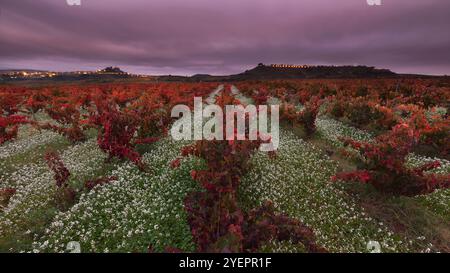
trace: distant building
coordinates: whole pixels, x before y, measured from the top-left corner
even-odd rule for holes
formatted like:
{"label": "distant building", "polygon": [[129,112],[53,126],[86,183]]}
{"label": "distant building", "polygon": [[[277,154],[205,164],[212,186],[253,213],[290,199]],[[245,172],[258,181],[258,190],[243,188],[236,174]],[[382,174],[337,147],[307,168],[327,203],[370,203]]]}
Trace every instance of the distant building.
{"label": "distant building", "polygon": [[107,67],[103,69],[98,71],[98,73],[102,73],[115,74],[122,74],[126,73],[122,71],[119,67],[115,67],[111,66],[112,67]]}
{"label": "distant building", "polygon": [[271,64],[270,67],[277,68],[289,68],[300,69],[304,69],[309,68],[314,66],[306,65],[300,65],[284,64]]}

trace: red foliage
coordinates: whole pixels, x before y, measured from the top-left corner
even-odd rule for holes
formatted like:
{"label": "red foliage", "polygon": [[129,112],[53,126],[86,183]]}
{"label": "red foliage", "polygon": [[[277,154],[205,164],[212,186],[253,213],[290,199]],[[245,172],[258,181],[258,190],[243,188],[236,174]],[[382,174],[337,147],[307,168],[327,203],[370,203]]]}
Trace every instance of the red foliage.
{"label": "red foliage", "polygon": [[19,92],[12,92],[12,90],[9,92],[4,92],[4,93],[0,91],[0,115],[4,115],[9,116],[15,114],[19,111],[19,107],[22,100],[22,98]]}
{"label": "red foliage", "polygon": [[328,106],[327,112],[331,115],[346,122],[351,123],[349,124],[358,128],[367,129],[371,131],[378,132],[385,130],[389,130],[398,123],[399,119],[395,115],[392,109],[388,107],[380,105],[378,99],[369,100],[365,97],[358,97],[354,98],[344,97],[336,97]]}
{"label": "red foliage", "polygon": [[38,93],[39,94],[33,94],[31,95],[27,98],[24,106],[26,110],[28,110],[29,113],[33,114],[38,112],[39,110],[44,109],[46,101],[48,98]]}
{"label": "red foliage", "polygon": [[267,104],[267,101],[269,97],[269,92],[266,88],[262,88],[258,90],[257,90],[252,97],[256,105],[262,105]]}
{"label": "red foliage", "polygon": [[117,180],[117,177],[113,176],[114,177],[103,177],[92,180],[89,180],[85,182],[84,187],[88,190],[92,190],[95,186],[100,185],[104,185],[116,180]]}
{"label": "red foliage", "polygon": [[309,136],[313,134],[316,130],[316,128],[315,121],[319,111],[319,109],[321,105],[321,100],[317,97],[313,97],[311,100],[306,103],[305,108],[300,114],[298,117],[298,122],[303,125],[306,135]]}
{"label": "red foliage", "polygon": [[64,166],[64,164],[58,154],[54,152],[49,152],[45,154],[45,159],[49,167],[54,173],[54,178],[56,181],[56,185],[59,187],[65,187],[68,185],[68,181],[70,174],[69,170]]}
{"label": "red foliage", "polygon": [[181,159],[179,158],[178,158],[174,160],[170,163],[170,167],[174,169],[179,167],[181,163]]}
{"label": "red foliage", "polygon": [[[109,155],[109,159],[115,157],[121,159],[127,159],[135,163],[139,168],[144,169],[145,167],[141,160],[141,156],[135,149],[137,144],[148,144],[158,141],[161,135],[167,133],[168,127],[172,121],[171,114],[171,109],[175,104],[184,103],[188,105],[192,105],[192,97],[195,95],[206,96],[212,89],[210,84],[200,85],[196,84],[192,85],[188,84],[159,84],[151,87],[147,92],[142,92],[139,88],[149,88],[148,86],[134,86],[125,88],[130,92],[125,92],[115,89],[112,99],[109,93],[104,90],[96,92],[92,97],[95,107],[90,110],[89,125],[99,128],[98,141],[99,147]],[[162,88],[168,88],[166,91]]]}
{"label": "red foliage", "polygon": [[366,170],[360,170],[362,171],[347,172],[339,173],[336,175],[332,177],[333,182],[335,182],[339,180],[350,181],[359,181],[363,183],[367,183],[367,182],[371,181],[372,178],[370,172]]}
{"label": "red foliage", "polygon": [[246,252],[256,252],[260,248],[262,243],[274,239],[281,241],[290,241],[294,244],[302,243],[306,248],[307,251],[316,253],[328,251],[324,248],[317,245],[314,241],[315,236],[312,230],[296,219],[290,218],[285,215],[280,215],[275,213],[273,204],[269,201],[268,201],[260,207],[249,212],[246,216],[246,220],[245,224],[242,228],[243,238],[243,247]]}
{"label": "red foliage", "polygon": [[320,97],[313,96],[305,105],[305,109],[299,112],[295,108],[292,104],[283,104],[281,114],[282,118],[291,122],[292,126],[300,125],[304,130],[306,136],[310,136],[315,133],[316,129],[315,121],[319,112],[319,109],[323,101],[318,98]]}
{"label": "red foliage", "polygon": [[[256,100],[255,91],[263,90],[265,96],[278,97],[282,102],[282,118],[292,123],[298,118],[302,119],[293,106],[299,102],[305,105],[312,97],[316,96],[328,102],[326,113],[352,126],[371,131],[377,135],[381,134],[402,122],[402,116],[393,111],[400,105],[411,105],[423,112],[429,107],[440,106],[449,109],[450,91],[448,79],[434,80],[411,79],[373,80],[364,80],[364,86],[360,81],[352,80],[333,80],[320,79],[316,80],[284,80],[262,81],[248,81],[237,83],[237,87],[245,94],[252,97]],[[449,136],[450,128],[450,123],[448,115],[429,123],[430,127],[421,129],[421,138],[420,143],[424,146],[420,153],[430,156],[436,155],[440,157],[447,158],[450,152]],[[312,123],[307,120],[312,120],[307,114],[302,121],[307,125],[305,133],[313,131]],[[302,125],[298,120],[297,125]]]}
{"label": "red foliage", "polygon": [[0,190],[0,206],[3,207],[7,207],[10,199],[16,193],[16,189],[12,188],[3,188],[1,189]]}
{"label": "red foliage", "polygon": [[53,103],[54,105],[50,107],[45,108],[45,110],[50,117],[61,125],[60,126],[49,123],[42,124],[37,126],[42,129],[52,130],[68,138],[73,143],[84,141],[87,139],[83,131],[82,125],[81,115],[79,110],[74,102],[70,103],[59,103],[55,100]]}
{"label": "red foliage", "polygon": [[69,170],[65,166],[58,154],[54,152],[49,152],[45,154],[45,159],[49,167],[54,173],[54,180],[55,178],[57,188],[55,196],[55,201],[58,208],[62,210],[66,210],[74,204],[78,194],[76,190],[68,183],[70,174]]}
{"label": "red foliage", "polygon": [[98,101],[96,105],[97,107],[97,113],[92,113],[90,117],[90,123],[98,127],[99,131],[97,140],[100,148],[109,155],[109,159],[116,157],[120,159],[127,159],[136,164],[139,168],[143,169],[144,165],[141,160],[141,155],[134,150],[133,138],[137,130],[137,117],[131,112],[123,110],[122,111],[117,108],[113,102],[100,102]]}
{"label": "red foliage", "polygon": [[136,139],[134,142],[134,144],[149,144],[154,143],[160,140],[159,139],[158,137],[146,137],[148,138]]}
{"label": "red foliage", "polygon": [[18,129],[20,124],[24,124],[29,122],[25,116],[11,115],[9,116],[0,116],[0,145],[4,143],[17,137]]}
{"label": "red foliage", "polygon": [[411,122],[414,127],[420,132],[419,144],[429,146],[434,148],[436,154],[444,158],[448,157],[450,154],[450,141],[448,141],[450,138],[450,119],[435,115],[428,120],[424,112],[422,109],[414,109],[411,113]]}
{"label": "red foliage", "polygon": [[347,139],[345,143],[358,150],[364,158],[364,170],[360,171],[345,173],[340,173],[333,177],[333,181],[340,180],[358,181],[371,184],[379,191],[395,195],[413,196],[430,193],[437,189],[450,187],[450,176],[446,175],[444,176],[424,173],[427,171],[440,166],[439,162],[433,162],[420,167],[411,169],[406,166],[406,157],[418,142],[419,137],[418,132],[406,124],[399,124],[387,133],[378,137],[375,143],[369,143],[359,142]]}
{"label": "red foliage", "polygon": [[[260,146],[261,141],[250,141],[246,135],[247,140],[237,140],[233,141],[221,140],[208,141],[204,140],[197,141],[194,145],[186,147],[182,151],[183,156],[194,155],[205,160],[208,169],[199,171],[191,171],[192,178],[201,184],[203,191],[190,193],[185,200],[185,208],[188,214],[188,220],[195,243],[199,252],[245,252],[256,251],[262,243],[273,239],[284,240],[290,240],[304,243],[308,250],[316,252],[325,250],[315,244],[312,230],[303,225],[299,221],[277,214],[269,203],[260,208],[253,210],[248,213],[242,212],[237,203],[237,191],[240,181],[240,177],[248,170],[250,156]],[[219,102],[223,106],[228,101],[234,101],[229,94],[222,94]],[[172,162],[172,166],[179,166],[179,160]]]}

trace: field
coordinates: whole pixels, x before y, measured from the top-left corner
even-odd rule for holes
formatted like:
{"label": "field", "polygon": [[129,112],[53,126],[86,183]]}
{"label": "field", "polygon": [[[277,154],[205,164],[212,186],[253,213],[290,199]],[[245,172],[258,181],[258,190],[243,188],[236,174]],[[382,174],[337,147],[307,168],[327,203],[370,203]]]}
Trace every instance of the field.
{"label": "field", "polygon": [[[0,92],[0,252],[67,252],[69,242],[78,242],[82,252],[428,252],[450,252],[450,119],[448,115],[450,103],[450,81],[446,78],[428,79],[310,80],[247,81],[232,83],[132,83],[66,84],[39,86],[2,85]],[[169,134],[173,121],[170,110],[179,103],[193,108],[194,97],[202,97],[207,104],[228,105],[280,105],[280,144],[276,153],[258,151],[261,140],[190,140],[176,141]]]}

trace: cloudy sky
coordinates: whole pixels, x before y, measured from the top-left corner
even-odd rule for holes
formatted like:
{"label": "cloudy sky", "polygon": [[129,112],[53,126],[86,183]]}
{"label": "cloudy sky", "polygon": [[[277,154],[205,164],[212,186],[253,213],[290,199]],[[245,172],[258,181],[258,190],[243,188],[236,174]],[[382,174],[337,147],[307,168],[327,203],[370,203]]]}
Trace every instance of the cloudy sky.
{"label": "cloudy sky", "polygon": [[382,0],[382,6],[369,6],[365,0],[81,0],[81,6],[68,6],[65,0],[0,0],[0,69],[25,68],[63,71],[95,69],[111,65],[119,66],[130,72],[150,74],[178,74],[185,75],[199,73],[222,74],[238,73],[259,63],[320,64],[362,64],[391,69],[396,72],[434,74],[450,74],[450,0]]}

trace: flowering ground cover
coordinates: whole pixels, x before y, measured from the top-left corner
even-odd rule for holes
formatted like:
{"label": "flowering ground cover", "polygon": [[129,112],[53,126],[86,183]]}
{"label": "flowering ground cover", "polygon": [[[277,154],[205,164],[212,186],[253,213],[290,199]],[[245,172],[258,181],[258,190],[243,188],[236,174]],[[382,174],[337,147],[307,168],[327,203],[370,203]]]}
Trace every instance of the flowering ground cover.
{"label": "flowering ground cover", "polygon": [[[448,252],[450,209],[448,141],[448,88],[445,84],[424,81],[406,82],[414,92],[389,88],[389,80],[367,81],[367,89],[350,80],[326,81],[288,81],[244,82],[235,84],[201,83],[108,84],[35,88],[0,87],[0,136],[3,141],[0,147],[0,252],[65,252],[69,242],[79,242],[82,252],[172,252],[176,251],[243,252],[369,252],[368,242],[379,242],[382,252]],[[258,144],[247,139],[237,142],[175,141],[168,133],[174,120],[170,117],[170,109],[176,104],[185,104],[192,109],[194,96],[203,98],[207,104],[280,104],[280,147],[274,154],[258,151]],[[380,186],[376,177],[389,173],[394,184]],[[407,189],[410,181],[416,183],[414,189]],[[396,183],[406,186],[401,189],[395,188]],[[428,85],[430,93],[422,92]],[[406,134],[397,137],[398,130]]]}

